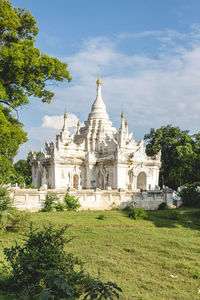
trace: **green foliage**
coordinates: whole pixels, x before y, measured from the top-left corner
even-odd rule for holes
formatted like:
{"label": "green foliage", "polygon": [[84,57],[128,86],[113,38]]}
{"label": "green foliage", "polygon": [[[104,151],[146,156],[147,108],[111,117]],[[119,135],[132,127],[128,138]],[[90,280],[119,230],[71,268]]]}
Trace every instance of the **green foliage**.
{"label": "green foliage", "polygon": [[162,154],[161,158],[162,164],[160,171],[160,185],[166,185],[174,189],[186,183],[191,183],[198,180],[200,177],[200,134],[193,135],[189,135],[189,131],[185,130],[182,130],[178,127],[174,127],[170,125],[160,127],[158,130],[151,129],[149,134],[146,134],[144,138],[148,143],[146,149],[147,155],[155,155],[160,149]]}
{"label": "green foliage", "polygon": [[191,207],[200,207],[200,182],[196,182],[191,184],[186,184],[183,188],[180,193],[181,199],[183,201],[183,205]]}
{"label": "green foliage", "polygon": [[141,209],[133,208],[135,209],[130,209],[127,211],[128,217],[136,220],[141,219],[147,219],[147,212],[142,209]]}
{"label": "green foliage", "polygon": [[103,283],[102,281],[98,280],[94,280],[93,282],[92,280],[86,290],[86,294],[84,298],[83,298],[84,300],[89,299],[108,299],[112,300],[114,298],[112,297],[119,299],[119,292],[122,292],[122,289],[112,282]]}
{"label": "green foliage", "polygon": [[68,226],[66,226],[61,229],[53,229],[52,225],[46,227],[42,230],[34,230],[31,224],[30,230],[27,236],[27,239],[24,245],[20,245],[16,244],[10,248],[5,248],[4,251],[6,259],[10,266],[12,271],[12,277],[14,278],[16,286],[20,288],[21,284],[28,286],[30,285],[39,284],[40,280],[44,277],[46,270],[57,270],[62,269],[63,260],[65,259],[65,255],[63,247],[65,242],[67,242],[63,236],[63,232],[64,233]]}
{"label": "green foliage", "polygon": [[44,203],[44,207],[42,210],[42,212],[50,212],[54,210],[59,211],[74,211],[80,208],[79,199],[76,197],[67,193],[64,198],[64,202],[62,203],[56,193],[52,192],[48,192]]}
{"label": "green foliage", "polygon": [[73,195],[71,195],[68,193],[67,193],[64,198],[64,201],[66,210],[71,211],[76,210],[81,207],[80,202],[79,204],[79,199]]}
{"label": "green foliage", "polygon": [[27,239],[23,245],[16,244],[10,248],[5,248],[4,251],[7,263],[9,264],[11,276],[9,282],[11,285],[9,290],[18,292],[18,297],[26,297],[26,299],[78,299],[81,295],[85,296],[85,299],[108,299],[106,298],[113,299],[112,295],[119,297],[117,291],[122,291],[115,283],[109,282],[105,283],[93,279],[84,271],[83,266],[79,259],[70,254],[66,254],[63,246],[71,240],[64,238],[64,234],[69,225],[56,230],[52,225],[45,227],[41,230],[35,229],[34,231],[31,224],[30,230],[27,236]]}
{"label": "green foliage", "polygon": [[14,164],[14,168],[17,173],[16,180],[16,181],[19,185],[19,186],[23,187],[25,185],[27,187],[31,186],[32,184],[32,173],[30,161],[30,156],[31,154],[29,153],[26,160],[20,160],[16,163]]}
{"label": "green foliage", "polygon": [[65,211],[66,209],[65,208],[65,204],[59,201],[55,204],[54,208],[55,206],[56,211]]}
{"label": "green foliage", "polygon": [[34,45],[38,30],[36,26],[36,22],[30,12],[25,9],[19,8],[13,8],[11,2],[7,0],[0,0],[0,142],[0,184],[18,182],[22,186],[31,182],[30,175],[30,171],[25,160],[16,164],[17,172],[13,167],[13,160],[16,155],[20,145],[27,141],[27,135],[23,130],[23,125],[12,115],[11,110],[16,111],[18,107],[29,103],[29,98],[32,96],[40,98],[44,102],[50,103],[54,95],[54,93],[47,89],[48,82],[62,81],[66,79],[69,83],[71,79],[66,63],[62,63],[56,58],[50,57],[42,52]]}
{"label": "green foliage", "polygon": [[100,214],[100,215],[95,218],[99,220],[103,220],[107,217],[103,214]]}
{"label": "green foliage", "polygon": [[1,186],[0,187],[0,229],[1,233],[2,233],[9,230],[16,231],[22,228],[27,224],[29,216],[26,212],[19,211],[15,208],[13,206],[13,201],[10,197],[7,189]]}
{"label": "green foliage", "polygon": [[12,181],[11,179],[16,176],[16,172],[12,165],[13,161],[14,158],[17,153],[19,146],[24,143],[27,139],[26,133],[23,130],[23,124],[22,124],[15,118],[13,116],[10,109],[6,108],[4,108],[0,103],[0,160],[0,184],[3,184],[8,183]]}
{"label": "green foliage", "polygon": [[50,103],[54,93],[46,89],[46,81],[63,81],[64,79],[71,80],[69,72],[67,69],[67,64],[61,62],[56,58],[49,57],[48,55],[41,53],[39,49],[34,46],[35,41],[34,39],[38,33],[38,29],[36,26],[36,22],[30,12],[25,9],[19,8],[13,8],[11,2],[6,0],[0,0],[0,45],[1,43],[0,54],[1,59],[0,62],[0,102],[9,105],[13,108],[29,103],[29,97],[33,96],[41,98],[43,102]]}
{"label": "green foliage", "polygon": [[41,210],[44,212],[49,212],[53,210],[54,208],[55,206],[56,208],[56,202],[60,201],[59,200],[59,199],[56,193],[52,192],[48,192],[46,196],[44,204],[44,208]]}
{"label": "green foliage", "polygon": [[9,196],[8,191],[7,189],[0,186],[0,231],[2,232],[6,230],[9,221],[10,215],[12,208],[12,200]]}

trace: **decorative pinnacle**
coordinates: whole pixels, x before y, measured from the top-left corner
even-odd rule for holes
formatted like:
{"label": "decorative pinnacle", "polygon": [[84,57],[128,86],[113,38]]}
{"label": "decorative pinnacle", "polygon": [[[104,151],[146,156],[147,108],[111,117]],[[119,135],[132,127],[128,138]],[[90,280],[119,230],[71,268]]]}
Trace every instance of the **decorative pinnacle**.
{"label": "decorative pinnacle", "polygon": [[125,125],[127,128],[128,126],[128,120],[126,118]]}
{"label": "decorative pinnacle", "polygon": [[122,110],[121,117],[122,118],[124,119],[124,114]]}
{"label": "decorative pinnacle", "polygon": [[64,119],[67,119],[67,113],[65,111],[64,115]]}
{"label": "decorative pinnacle", "polygon": [[77,125],[77,127],[80,127],[80,120],[78,120]]}
{"label": "decorative pinnacle", "polygon": [[96,82],[98,87],[100,84],[101,86],[102,82],[100,78],[100,75],[98,73],[98,78]]}

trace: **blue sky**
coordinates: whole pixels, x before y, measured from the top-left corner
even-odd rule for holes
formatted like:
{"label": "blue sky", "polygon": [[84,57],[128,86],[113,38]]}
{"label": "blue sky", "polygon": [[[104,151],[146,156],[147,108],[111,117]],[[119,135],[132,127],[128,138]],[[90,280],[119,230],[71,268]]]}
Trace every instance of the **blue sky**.
{"label": "blue sky", "polygon": [[200,0],[194,0],[139,0],[97,0],[60,0],[56,2],[51,0],[12,0],[13,6],[26,7],[34,16],[40,29],[36,44],[42,51],[63,61],[68,63],[73,80],[69,85],[67,82],[51,87],[56,94],[52,104],[42,104],[38,99],[32,99],[31,104],[20,109],[19,113],[20,119],[25,125],[25,129],[28,133],[29,141],[21,147],[17,159],[24,158],[30,149],[37,151],[44,146],[44,140],[55,140],[55,134],[62,126],[62,116],[66,105],[69,115],[69,127],[73,127],[79,117],[82,123],[87,117],[96,94],[96,81],[99,65],[103,83],[102,88],[103,99],[107,107],[108,113],[115,127],[119,128],[121,109],[123,104],[125,114],[129,121],[129,128],[138,142],[150,129],[169,124],[196,132],[200,131],[199,117],[200,113]]}

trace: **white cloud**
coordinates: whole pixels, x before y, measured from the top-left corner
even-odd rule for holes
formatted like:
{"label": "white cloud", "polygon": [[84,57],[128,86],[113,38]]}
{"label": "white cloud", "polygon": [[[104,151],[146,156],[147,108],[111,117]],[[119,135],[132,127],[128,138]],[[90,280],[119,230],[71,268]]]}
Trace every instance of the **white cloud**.
{"label": "white cloud", "polygon": [[[75,79],[75,83],[69,87],[56,89],[56,103],[52,105],[49,109],[63,109],[61,103],[65,102],[69,106],[71,111],[75,112],[83,118],[87,118],[91,105],[95,98],[95,84],[99,63],[101,66],[101,71],[103,84],[102,87],[103,98],[107,106],[109,114],[114,121],[117,127],[116,122],[120,115],[122,104],[127,112],[130,120],[130,128],[142,134],[150,128],[148,127],[157,127],[169,123],[193,130],[199,131],[199,123],[193,122],[195,115],[200,113],[198,104],[200,95],[200,44],[196,42],[188,48],[188,43],[185,47],[181,44],[168,51],[158,51],[156,58],[144,56],[139,54],[129,55],[121,53],[117,50],[117,41],[113,42],[103,37],[87,40],[84,44],[80,51],[71,57],[65,58],[71,69],[72,75]],[[167,40],[170,36],[171,41],[175,38],[185,39],[185,36],[175,31],[169,30],[165,32]],[[153,32],[146,32],[146,34],[153,35]],[[155,32],[156,36],[162,34],[159,32]],[[191,37],[193,33],[188,34]],[[164,39],[164,33],[162,35]]]}
{"label": "white cloud", "polygon": [[[163,125],[172,124],[176,126],[196,132],[200,131],[199,115],[200,111],[200,26],[196,24],[187,35],[172,30],[158,31],[150,31],[138,33],[135,37],[132,33],[119,36],[112,39],[104,37],[92,38],[85,41],[78,52],[73,55],[61,58],[68,63],[73,78],[72,83],[64,87],[59,87],[55,88],[56,95],[52,104],[45,108],[45,115],[40,129],[31,128],[29,136],[37,135],[42,130],[50,130],[44,134],[50,137],[56,129],[62,128],[62,114],[66,105],[71,114],[68,122],[77,123],[77,118],[80,118],[82,122],[86,120],[96,95],[96,82],[99,65],[102,79],[102,92],[104,101],[111,119],[116,127],[119,127],[121,109],[123,104],[125,112],[129,120],[129,127],[134,133],[135,139],[142,138],[144,134],[148,132],[151,127],[157,128]],[[160,44],[155,53],[147,55],[141,54],[133,51],[131,55],[119,49],[118,44],[131,38],[144,38],[149,35],[153,39],[159,40]],[[43,105],[38,105],[38,109],[43,109]],[[41,139],[46,140],[42,134]]]}
{"label": "white cloud", "polygon": [[[64,119],[63,115],[56,115],[52,116],[46,115],[43,118],[43,119],[41,127],[44,128],[49,128],[60,129],[62,128],[64,123]],[[77,125],[78,119],[76,115],[74,114],[69,113],[68,115],[67,113],[67,118],[65,122],[67,127],[72,128],[70,127],[75,127]]]}

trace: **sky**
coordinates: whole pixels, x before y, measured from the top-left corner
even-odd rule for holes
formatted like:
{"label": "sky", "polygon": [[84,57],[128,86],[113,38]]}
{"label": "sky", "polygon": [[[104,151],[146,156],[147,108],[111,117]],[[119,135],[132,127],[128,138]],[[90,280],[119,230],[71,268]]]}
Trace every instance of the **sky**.
{"label": "sky", "polygon": [[29,141],[20,147],[16,160],[25,159],[29,150],[38,151],[43,147],[46,141],[55,140],[55,135],[62,129],[65,107],[68,114],[68,125],[71,130],[75,128],[78,119],[83,123],[87,118],[96,96],[96,82],[99,69],[102,82],[102,96],[110,118],[114,127],[119,128],[122,108],[129,124],[129,130],[133,132],[134,139],[138,141],[153,128],[157,128],[170,124],[177,126],[184,130],[188,129],[192,133],[200,132],[200,0],[103,0],[99,1],[93,0],[12,0],[13,7],[26,7],[36,19],[39,30],[35,45],[44,53],[57,58],[66,63],[73,79],[70,83],[64,82],[50,86],[51,90],[55,92],[55,96],[51,104],[44,104],[38,99],[31,98],[30,104],[19,109],[19,118],[28,134]]}

